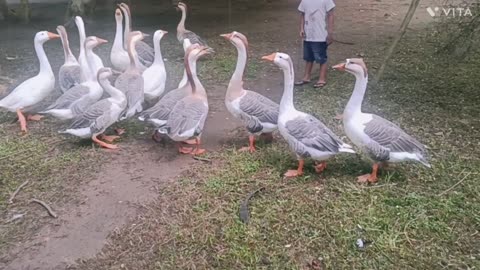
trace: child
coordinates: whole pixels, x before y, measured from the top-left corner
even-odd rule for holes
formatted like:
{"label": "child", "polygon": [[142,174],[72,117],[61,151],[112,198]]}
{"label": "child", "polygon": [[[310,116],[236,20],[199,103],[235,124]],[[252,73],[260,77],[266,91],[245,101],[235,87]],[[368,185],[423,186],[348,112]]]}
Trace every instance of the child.
{"label": "child", "polygon": [[304,55],[303,57],[306,62],[305,72],[302,80],[295,83],[295,85],[302,85],[310,83],[313,62],[320,64],[320,71],[319,80],[314,85],[315,88],[319,88],[326,85],[327,61],[327,47],[333,42],[333,33],[334,11],[335,4],[333,0],[302,0],[298,8],[301,13],[301,19],[300,34],[303,39],[303,45]]}

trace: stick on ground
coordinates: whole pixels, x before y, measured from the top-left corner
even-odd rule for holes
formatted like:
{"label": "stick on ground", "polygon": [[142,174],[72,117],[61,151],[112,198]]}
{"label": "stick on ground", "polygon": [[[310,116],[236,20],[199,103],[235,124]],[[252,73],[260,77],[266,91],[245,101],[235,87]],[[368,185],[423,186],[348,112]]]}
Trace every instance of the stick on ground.
{"label": "stick on ground", "polygon": [[19,186],[11,195],[8,201],[8,204],[12,204],[14,199],[20,190],[29,183],[29,180],[26,181]]}
{"label": "stick on ground", "polygon": [[40,200],[36,199],[32,199],[33,200],[30,202],[34,202],[41,205],[42,206],[47,210],[49,215],[54,218],[57,218],[58,216],[51,208],[51,207],[44,202]]}

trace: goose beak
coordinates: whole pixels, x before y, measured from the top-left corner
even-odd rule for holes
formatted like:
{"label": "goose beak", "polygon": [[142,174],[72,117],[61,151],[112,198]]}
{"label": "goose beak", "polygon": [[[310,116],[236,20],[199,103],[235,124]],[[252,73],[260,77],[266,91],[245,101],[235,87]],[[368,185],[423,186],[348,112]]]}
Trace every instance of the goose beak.
{"label": "goose beak", "polygon": [[122,74],[122,72],[115,70],[112,69],[111,71],[113,73],[111,74],[118,75]]}
{"label": "goose beak", "polygon": [[164,36],[165,35],[168,34],[168,31],[163,31]]}
{"label": "goose beak", "polygon": [[276,57],[276,53],[272,53],[272,54],[265,56],[264,56],[260,59],[265,60],[269,61],[274,62],[274,61]]}
{"label": "goose beak", "polygon": [[97,39],[98,44],[108,43],[108,41],[104,39],[98,38]]}
{"label": "goose beak", "polygon": [[336,70],[345,71],[346,69],[346,63],[339,63],[341,64],[334,65],[332,68]]}
{"label": "goose beak", "polygon": [[53,39],[60,38],[60,35],[50,32],[47,33],[49,39]]}
{"label": "goose beak", "polygon": [[225,38],[226,40],[230,40],[232,36],[232,34],[230,33],[226,34],[221,34],[220,36]]}

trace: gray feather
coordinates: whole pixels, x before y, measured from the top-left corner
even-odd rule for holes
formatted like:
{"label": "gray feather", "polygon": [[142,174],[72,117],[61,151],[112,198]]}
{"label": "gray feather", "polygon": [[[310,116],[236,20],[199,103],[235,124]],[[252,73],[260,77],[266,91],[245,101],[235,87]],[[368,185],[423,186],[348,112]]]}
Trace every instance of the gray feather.
{"label": "gray feather", "polygon": [[62,66],[59,71],[59,85],[63,93],[75,86],[80,84],[82,82],[81,77],[82,77],[82,73],[81,69],[79,65],[73,65],[69,66]]}
{"label": "gray feather", "polygon": [[170,134],[182,134],[185,132],[194,128],[196,129],[194,136],[200,135],[203,129],[203,126],[207,116],[208,112],[208,107],[203,100],[192,97],[186,97],[177,103],[171,113],[166,124],[166,128]]}
{"label": "gray feather", "polygon": [[91,103],[83,104],[89,100],[85,100],[89,93],[89,88],[83,85],[77,85],[72,88],[59,97],[55,102],[46,109],[46,111],[54,109],[68,109],[76,105],[76,109],[82,109],[86,105]]}
{"label": "gray feather", "polygon": [[188,95],[188,91],[184,88],[179,88],[181,89],[176,89],[169,92],[162,97],[155,105],[141,113],[140,116],[146,119],[152,118],[162,120],[167,120],[173,108],[178,101],[182,99]]}
{"label": "gray feather", "polygon": [[267,98],[255,92],[251,91],[247,91],[247,94],[244,95],[240,101],[239,106],[241,111],[245,113],[240,115],[243,121],[247,123],[247,130],[251,133],[257,133],[263,130],[262,123],[266,123],[277,124],[279,111],[279,105]]}

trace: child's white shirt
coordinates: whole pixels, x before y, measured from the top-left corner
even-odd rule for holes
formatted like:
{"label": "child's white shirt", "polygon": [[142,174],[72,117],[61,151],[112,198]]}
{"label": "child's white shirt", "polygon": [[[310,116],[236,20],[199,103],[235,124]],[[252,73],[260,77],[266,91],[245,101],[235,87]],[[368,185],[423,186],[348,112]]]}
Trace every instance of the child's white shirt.
{"label": "child's white shirt", "polygon": [[333,0],[302,0],[298,8],[298,10],[304,14],[305,18],[305,22],[304,29],[306,38],[304,39],[307,41],[321,42],[325,42],[328,35],[327,29],[327,25],[326,21],[327,13],[335,7],[335,4]]}

